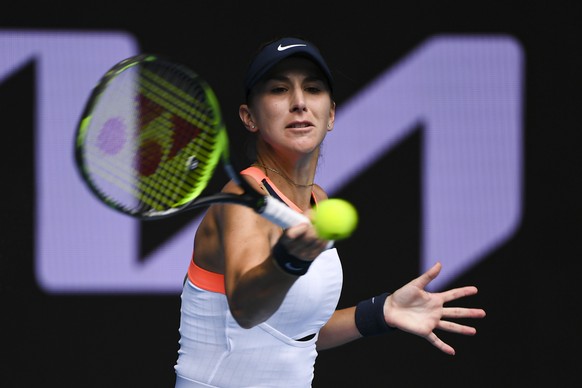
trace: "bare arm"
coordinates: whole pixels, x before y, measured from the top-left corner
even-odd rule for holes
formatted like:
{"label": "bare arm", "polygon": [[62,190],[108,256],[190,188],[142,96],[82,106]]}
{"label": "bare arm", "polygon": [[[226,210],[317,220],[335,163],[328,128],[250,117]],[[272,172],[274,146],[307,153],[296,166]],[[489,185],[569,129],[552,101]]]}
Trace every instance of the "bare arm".
{"label": "bare arm", "polygon": [[[298,225],[288,229],[283,234],[280,227],[273,224],[246,207],[235,205],[222,205],[216,213],[218,220],[224,260],[225,290],[234,319],[243,327],[250,328],[265,321],[278,309],[289,289],[298,277],[285,272],[278,266],[273,257],[273,247],[278,241],[292,255],[307,261],[312,261],[326,248],[326,242],[318,239],[313,226],[306,224]],[[239,190],[234,185],[226,189]]]}
{"label": "bare arm", "polygon": [[355,306],[343,309],[336,310],[330,319],[320,331],[317,343],[317,350],[323,350],[336,347],[352,341],[362,337],[355,324]]}
{"label": "bare arm", "polygon": [[[466,318],[485,318],[485,311],[481,309],[454,307],[444,307],[445,303],[467,296],[474,295],[478,292],[476,287],[470,286],[453,289],[438,293],[429,293],[423,289],[438,276],[441,269],[441,263],[436,263],[433,267],[417,278],[408,283],[387,297],[383,305],[384,319],[389,327],[396,328],[424,338],[440,350],[447,354],[454,355],[456,351],[450,345],[442,341],[433,331],[437,329],[464,335],[473,335],[477,333],[475,328],[450,321],[449,319]],[[326,349],[341,345],[362,337],[355,323],[355,307],[336,311],[326,325],[321,330],[317,346],[318,350]]]}

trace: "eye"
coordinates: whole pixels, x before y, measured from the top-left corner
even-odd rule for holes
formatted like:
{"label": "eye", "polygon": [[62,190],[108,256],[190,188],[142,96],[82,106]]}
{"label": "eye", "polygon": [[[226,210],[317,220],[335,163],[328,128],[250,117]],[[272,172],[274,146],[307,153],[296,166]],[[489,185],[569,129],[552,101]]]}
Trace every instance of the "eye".
{"label": "eye", "polygon": [[326,83],[322,80],[318,78],[317,79],[313,79],[308,82],[305,83],[304,90],[309,93],[313,94],[317,94],[322,93],[327,90],[328,90]]}
{"label": "eye", "polygon": [[275,86],[270,88],[271,93],[276,94],[280,94],[284,93],[288,90],[286,87],[280,86]]}
{"label": "eye", "polygon": [[312,94],[317,94],[322,92],[322,88],[318,86],[309,86],[305,88],[305,91]]}

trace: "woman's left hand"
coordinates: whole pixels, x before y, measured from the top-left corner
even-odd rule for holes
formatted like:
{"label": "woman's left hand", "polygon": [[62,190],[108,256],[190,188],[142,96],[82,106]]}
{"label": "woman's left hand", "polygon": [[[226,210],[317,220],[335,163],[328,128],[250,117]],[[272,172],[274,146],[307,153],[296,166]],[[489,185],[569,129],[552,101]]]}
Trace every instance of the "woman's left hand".
{"label": "woman's left hand", "polygon": [[475,335],[477,330],[473,327],[453,322],[447,319],[468,318],[483,318],[486,314],[483,309],[458,307],[444,307],[445,303],[464,297],[477,294],[478,290],[473,286],[468,286],[435,293],[425,291],[425,287],[439,275],[442,265],[438,261],[434,266],[417,278],[411,281],[390,295],[386,300],[384,306],[384,316],[388,325],[424,338],[443,352],[452,355],[456,354],[454,348],[441,340],[433,331],[437,329],[464,335]]}

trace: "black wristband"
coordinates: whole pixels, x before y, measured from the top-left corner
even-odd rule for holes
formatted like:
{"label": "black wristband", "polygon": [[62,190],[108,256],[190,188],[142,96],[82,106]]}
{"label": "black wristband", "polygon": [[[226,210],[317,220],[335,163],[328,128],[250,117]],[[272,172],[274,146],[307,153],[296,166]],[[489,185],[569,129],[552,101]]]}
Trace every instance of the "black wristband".
{"label": "black wristband", "polygon": [[386,322],[383,310],[385,301],[390,294],[387,292],[366,300],[359,302],[356,307],[355,316],[355,320],[356,326],[361,335],[365,337],[378,335],[390,332],[398,329],[389,326]]}
{"label": "black wristband", "polygon": [[277,244],[273,247],[272,254],[273,257],[281,269],[288,273],[293,275],[300,276],[304,275],[308,270],[313,261],[308,261],[302,260],[293,255],[289,253],[283,245],[278,241]]}

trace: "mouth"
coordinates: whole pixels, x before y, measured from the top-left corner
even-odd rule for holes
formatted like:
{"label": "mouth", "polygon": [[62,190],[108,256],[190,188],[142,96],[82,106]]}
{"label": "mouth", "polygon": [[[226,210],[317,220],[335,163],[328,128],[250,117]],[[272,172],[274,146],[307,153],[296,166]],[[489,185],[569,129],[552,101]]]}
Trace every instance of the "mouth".
{"label": "mouth", "polygon": [[313,124],[309,122],[297,122],[289,125],[288,124],[288,128],[292,128],[297,129],[305,128],[313,126]]}

